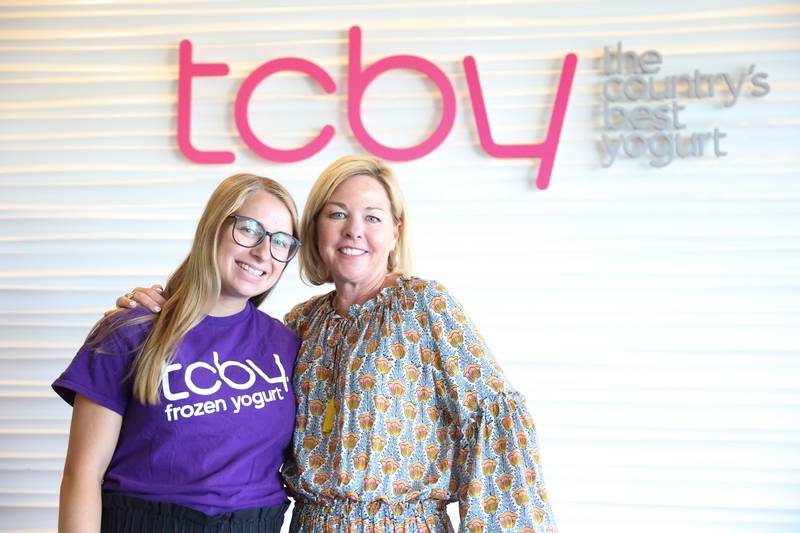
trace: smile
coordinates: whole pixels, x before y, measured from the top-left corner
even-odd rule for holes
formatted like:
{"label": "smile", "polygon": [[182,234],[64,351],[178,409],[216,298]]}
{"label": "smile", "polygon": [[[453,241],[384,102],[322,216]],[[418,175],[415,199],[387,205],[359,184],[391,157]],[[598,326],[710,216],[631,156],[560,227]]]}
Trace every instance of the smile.
{"label": "smile", "polygon": [[352,256],[356,256],[363,255],[367,253],[365,250],[358,249],[356,248],[345,247],[337,249],[339,252],[345,255]]}
{"label": "smile", "polygon": [[251,274],[259,277],[264,275],[264,271],[258,270],[244,263],[240,262],[236,262],[237,265],[242,269],[247,272]]}

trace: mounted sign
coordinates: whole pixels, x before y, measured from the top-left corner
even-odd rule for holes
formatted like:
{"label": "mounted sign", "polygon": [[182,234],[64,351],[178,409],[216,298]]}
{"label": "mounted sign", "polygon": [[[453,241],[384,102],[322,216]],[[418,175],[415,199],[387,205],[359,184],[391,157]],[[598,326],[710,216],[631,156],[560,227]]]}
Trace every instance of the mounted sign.
{"label": "mounted sign", "polygon": [[[392,161],[407,161],[421,158],[436,149],[447,137],[455,121],[456,101],[453,86],[439,67],[424,58],[411,55],[397,55],[384,58],[365,68],[361,64],[362,39],[360,27],[355,26],[349,29],[347,83],[347,113],[350,126],[357,141],[371,154]],[[433,82],[441,93],[442,111],[438,126],[427,138],[417,145],[405,148],[395,148],[384,145],[374,139],[366,129],[361,117],[361,105],[364,93],[371,82],[384,73],[394,69],[408,69],[420,72]],[[500,158],[524,158],[541,159],[536,185],[541,190],[548,187],[562,128],[577,62],[576,54],[565,55],[546,138],[538,144],[501,145],[495,142],[492,136],[475,60],[470,55],[464,58],[463,63],[478,134],[482,148],[490,156]],[[300,72],[315,80],[327,95],[336,92],[336,83],[326,71],[316,64],[305,59],[290,57],[268,61],[250,73],[244,80],[237,93],[234,106],[235,122],[240,136],[250,150],[266,160],[288,163],[307,159],[322,150],[334,136],[335,130],[331,125],[324,126],[313,140],[301,147],[293,149],[279,149],[266,145],[255,134],[250,125],[248,109],[251,96],[260,83],[274,73],[284,71]],[[202,151],[194,147],[191,141],[191,84],[194,77],[225,76],[230,72],[227,63],[194,63],[192,56],[192,45],[189,40],[180,42],[177,126],[177,139],[180,150],[189,160],[203,164],[227,164],[235,161],[235,155],[228,151]]]}

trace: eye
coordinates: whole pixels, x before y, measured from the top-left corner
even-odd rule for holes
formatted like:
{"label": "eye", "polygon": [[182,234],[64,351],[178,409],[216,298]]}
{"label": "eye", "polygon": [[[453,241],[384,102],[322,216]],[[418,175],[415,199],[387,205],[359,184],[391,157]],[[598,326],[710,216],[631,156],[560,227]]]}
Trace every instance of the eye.
{"label": "eye", "polygon": [[239,234],[250,237],[259,237],[264,234],[264,229],[258,221],[244,217],[242,217],[237,221],[236,230]]}
{"label": "eye", "polygon": [[244,234],[253,236],[254,235],[259,235],[260,233],[259,229],[256,225],[251,223],[247,223],[239,226],[239,231]]}
{"label": "eye", "polygon": [[284,248],[291,248],[292,244],[293,237],[283,232],[279,232],[274,234],[273,234],[271,238],[274,245]]}
{"label": "eye", "polygon": [[380,223],[381,221],[379,218],[373,215],[367,215],[366,217],[366,221],[372,223]]}
{"label": "eye", "polygon": [[346,214],[344,212],[340,211],[334,211],[327,214],[330,219],[338,220],[342,220],[346,218]]}

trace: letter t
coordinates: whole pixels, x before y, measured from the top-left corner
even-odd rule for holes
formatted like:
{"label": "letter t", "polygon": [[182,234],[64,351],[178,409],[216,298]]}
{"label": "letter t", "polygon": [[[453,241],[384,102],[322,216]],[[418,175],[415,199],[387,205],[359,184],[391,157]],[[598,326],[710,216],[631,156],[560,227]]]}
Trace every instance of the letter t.
{"label": "letter t", "polygon": [[190,137],[191,131],[191,110],[192,78],[196,76],[226,76],[229,72],[229,66],[224,63],[192,63],[192,45],[190,40],[182,40],[179,47],[179,69],[177,123],[177,140],[180,151],[191,161],[203,164],[227,164],[236,161],[233,152],[221,151],[200,151],[193,147]]}

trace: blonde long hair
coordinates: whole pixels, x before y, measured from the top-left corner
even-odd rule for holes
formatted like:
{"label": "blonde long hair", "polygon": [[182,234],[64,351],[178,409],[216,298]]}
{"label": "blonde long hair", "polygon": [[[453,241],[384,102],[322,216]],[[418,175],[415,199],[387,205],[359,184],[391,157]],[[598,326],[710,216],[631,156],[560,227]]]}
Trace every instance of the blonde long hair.
{"label": "blonde long hair", "polygon": [[[158,404],[160,400],[160,390],[163,366],[170,361],[184,336],[205,317],[209,304],[219,297],[221,289],[221,280],[217,259],[217,248],[221,229],[227,218],[243,205],[248,195],[257,191],[264,191],[276,197],[286,206],[291,216],[293,234],[297,237],[298,218],[295,203],[287,190],[277,182],[269,178],[244,173],[231,176],[222,181],[212,194],[198,223],[192,246],[186,258],[170,277],[165,288],[168,298],[159,314],[153,318],[154,323],[135,360],[132,370],[134,397],[144,404]],[[134,319],[108,328],[102,327],[110,321],[102,322],[100,340],[114,329],[141,319]],[[249,299],[257,306],[261,304],[275,286]]]}
{"label": "blonde long hair", "polygon": [[387,269],[389,273],[410,273],[411,265],[411,249],[408,229],[407,206],[401,189],[391,170],[384,161],[376,157],[359,155],[340,157],[325,169],[313,185],[306,202],[300,227],[305,243],[299,252],[299,266],[301,278],[309,284],[318,285],[333,281],[330,271],[324,263],[319,253],[317,242],[317,218],[337,187],[347,179],[357,176],[370,176],[379,181],[386,191],[390,203],[393,220],[398,227],[398,236],[394,249],[388,254]]}

